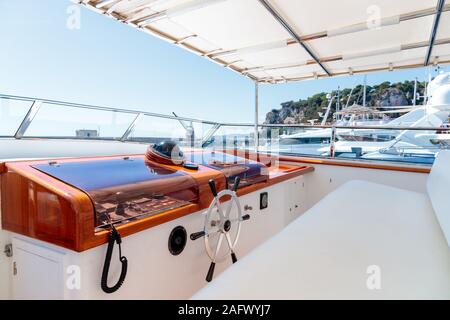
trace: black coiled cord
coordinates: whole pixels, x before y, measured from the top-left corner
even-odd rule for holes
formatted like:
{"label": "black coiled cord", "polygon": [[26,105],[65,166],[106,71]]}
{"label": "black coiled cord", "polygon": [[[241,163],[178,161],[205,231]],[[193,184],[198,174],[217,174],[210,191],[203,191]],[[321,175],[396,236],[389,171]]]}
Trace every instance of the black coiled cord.
{"label": "black coiled cord", "polygon": [[[118,290],[122,285],[125,279],[127,272],[128,261],[126,257],[122,256],[121,249],[121,243],[122,241],[120,235],[117,231],[113,225],[108,237],[108,244],[106,256],[102,274],[101,283],[101,287],[104,292],[109,294],[114,292]],[[119,260],[122,265],[121,273],[118,281],[113,287],[109,287],[107,283],[110,265],[111,260],[115,241],[119,247]]]}

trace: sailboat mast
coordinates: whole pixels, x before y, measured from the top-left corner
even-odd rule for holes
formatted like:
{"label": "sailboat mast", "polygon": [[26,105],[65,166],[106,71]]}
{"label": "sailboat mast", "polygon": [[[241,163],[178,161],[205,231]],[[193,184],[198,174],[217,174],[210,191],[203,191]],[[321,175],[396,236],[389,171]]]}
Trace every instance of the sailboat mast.
{"label": "sailboat mast", "polygon": [[413,103],[414,108],[416,106],[417,94],[417,85],[418,79],[416,76],[414,84]]}
{"label": "sailboat mast", "polygon": [[338,86],[337,93],[336,111],[337,112],[341,111],[340,110],[340,86]]}
{"label": "sailboat mast", "polygon": [[349,105],[349,103],[351,99],[354,89],[354,88],[353,86],[349,94],[345,107],[346,109]]}
{"label": "sailboat mast", "polygon": [[431,76],[432,78],[430,68],[428,68],[428,80],[425,84],[424,99],[424,105],[427,105],[428,103],[428,94],[429,94],[428,90],[428,86],[431,81]]}
{"label": "sailboat mast", "polygon": [[363,96],[363,106],[366,107],[366,97],[367,81],[367,77],[368,76],[364,75],[364,81]]}

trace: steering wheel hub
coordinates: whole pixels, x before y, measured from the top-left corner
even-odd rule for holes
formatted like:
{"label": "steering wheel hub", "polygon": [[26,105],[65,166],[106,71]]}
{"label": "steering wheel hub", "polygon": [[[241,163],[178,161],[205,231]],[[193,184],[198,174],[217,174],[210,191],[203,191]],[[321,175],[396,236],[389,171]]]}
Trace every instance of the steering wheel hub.
{"label": "steering wheel hub", "polygon": [[226,220],[224,224],[224,230],[225,232],[229,232],[231,228],[231,222],[230,220]]}

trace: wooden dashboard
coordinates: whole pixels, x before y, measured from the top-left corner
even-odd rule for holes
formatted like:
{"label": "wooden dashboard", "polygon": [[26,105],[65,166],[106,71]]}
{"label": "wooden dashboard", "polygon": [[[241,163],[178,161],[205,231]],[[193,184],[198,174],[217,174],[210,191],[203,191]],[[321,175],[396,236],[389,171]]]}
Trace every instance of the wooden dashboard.
{"label": "wooden dashboard", "polygon": [[[154,184],[148,184],[146,179],[124,184],[122,189],[135,195],[136,191],[149,191],[155,186],[167,194],[184,197],[176,200],[183,201],[183,205],[149,215],[144,215],[138,219],[131,219],[115,226],[123,237],[204,209],[208,207],[213,198],[208,183],[211,178],[215,181],[218,191],[228,187],[229,183],[226,169],[221,171],[217,165],[210,165],[200,162],[197,171],[180,166],[151,163],[142,155],[130,155],[128,156],[81,158],[56,160],[17,161],[0,163],[2,224],[3,229],[48,242],[80,252],[107,242],[108,230],[100,228],[96,219],[98,212],[98,194],[104,194],[104,190],[113,190],[119,195],[123,185],[114,182],[117,171],[106,172],[106,178],[113,182],[100,190],[85,187],[87,179],[92,184],[98,184],[101,177],[97,177],[95,173],[83,175],[83,171],[73,171],[71,180],[51,173],[54,168],[82,168],[90,164],[109,164],[119,161],[134,161],[139,164],[145,162],[146,168],[153,173],[154,167],[169,170],[171,179],[183,179],[183,184],[174,180],[170,188],[168,181],[155,179]],[[293,166],[287,165],[271,166],[263,161],[261,165],[265,172],[264,180],[251,180],[236,192],[240,196],[315,170],[309,166]],[[122,175],[131,180],[133,172],[126,169]],[[194,183],[188,184],[188,180]],[[195,160],[196,155],[192,155]]]}

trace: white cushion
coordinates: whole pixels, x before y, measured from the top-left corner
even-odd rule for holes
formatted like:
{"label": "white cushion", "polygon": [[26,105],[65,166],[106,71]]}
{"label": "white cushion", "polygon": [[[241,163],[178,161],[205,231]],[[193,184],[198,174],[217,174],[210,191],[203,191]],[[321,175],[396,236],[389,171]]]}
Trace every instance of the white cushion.
{"label": "white cushion", "polygon": [[427,191],[433,208],[450,248],[450,174],[450,150],[444,150],[439,152],[427,181]]}
{"label": "white cushion", "polygon": [[[280,233],[257,248],[228,269],[195,295],[194,299],[380,299],[450,298],[450,254],[445,239],[436,219],[427,196],[423,194],[362,181],[351,181],[334,191]],[[369,277],[368,268],[375,265],[380,268],[381,289],[370,290],[366,283]]]}

